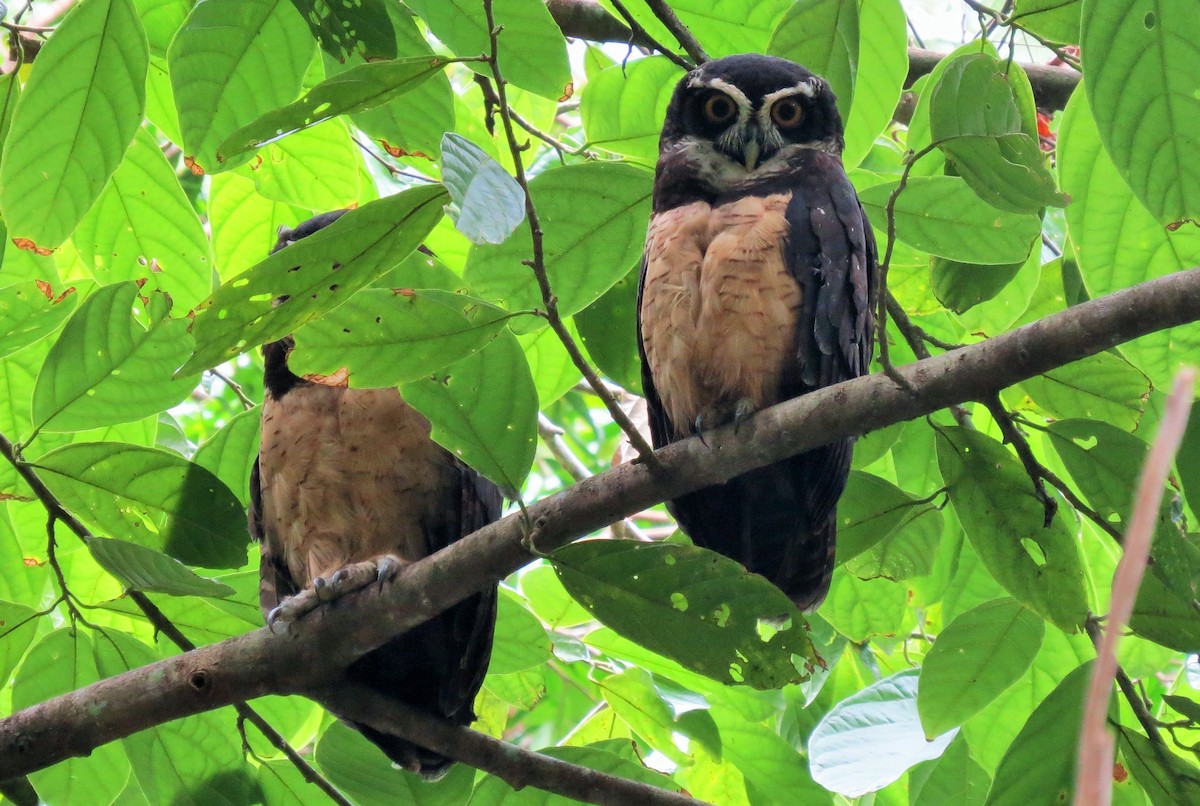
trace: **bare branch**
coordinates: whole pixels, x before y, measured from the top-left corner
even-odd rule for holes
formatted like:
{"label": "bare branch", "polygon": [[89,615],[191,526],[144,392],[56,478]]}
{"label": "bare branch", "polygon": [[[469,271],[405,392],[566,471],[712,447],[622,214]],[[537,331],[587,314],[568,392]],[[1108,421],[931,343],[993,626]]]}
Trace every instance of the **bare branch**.
{"label": "bare branch", "polygon": [[646,4],[659,20],[674,36],[695,64],[699,65],[709,60],[708,55],[692,33],[679,19],[672,8],[663,0],[645,0]]}

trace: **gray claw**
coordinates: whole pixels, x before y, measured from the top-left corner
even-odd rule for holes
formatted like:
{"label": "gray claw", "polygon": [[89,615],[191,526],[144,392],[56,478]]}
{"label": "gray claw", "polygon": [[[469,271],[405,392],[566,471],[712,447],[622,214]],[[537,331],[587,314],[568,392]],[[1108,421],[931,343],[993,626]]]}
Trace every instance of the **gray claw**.
{"label": "gray claw", "polygon": [[400,564],[397,560],[390,556],[384,556],[377,561],[377,576],[376,581],[382,584],[396,574],[400,569]]}
{"label": "gray claw", "polygon": [[748,398],[741,398],[736,402],[733,421],[734,423],[734,433],[737,434],[740,428],[741,423],[755,412],[754,403]]}
{"label": "gray claw", "polygon": [[322,602],[326,602],[331,601],[336,598],[338,594],[335,574],[334,585],[323,578],[318,577],[313,580],[313,588],[318,600]]}
{"label": "gray claw", "polygon": [[706,448],[710,447],[705,438],[703,429],[705,417],[702,413],[696,417],[694,424],[696,435]]}

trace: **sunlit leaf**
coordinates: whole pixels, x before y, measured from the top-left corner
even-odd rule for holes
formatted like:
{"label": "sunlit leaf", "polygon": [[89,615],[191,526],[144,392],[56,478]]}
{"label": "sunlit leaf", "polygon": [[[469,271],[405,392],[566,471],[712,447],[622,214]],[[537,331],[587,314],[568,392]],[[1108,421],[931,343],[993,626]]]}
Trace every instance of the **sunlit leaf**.
{"label": "sunlit leaf", "polygon": [[237,414],[199,446],[192,457],[192,461],[209,471],[226,485],[244,505],[248,502],[250,472],[257,455],[261,416],[261,411],[256,408]]}
{"label": "sunlit leaf", "polygon": [[56,330],[75,309],[81,295],[73,291],[67,291],[60,295],[48,294],[35,282],[24,282],[0,290],[0,358],[11,354],[41,339]]}
{"label": "sunlit leaf", "polygon": [[6,683],[35,636],[38,626],[38,615],[32,608],[11,601],[0,601],[0,680]]}
{"label": "sunlit leaf", "polygon": [[1139,369],[1120,357],[1111,353],[1101,353],[1062,366],[1022,382],[1021,387],[1041,408],[1058,418],[1082,418],[1100,420],[1131,431],[1138,426],[1152,388],[1148,378]]}
{"label": "sunlit leaf", "polygon": [[473,243],[485,243],[498,244],[504,242],[525,218],[524,193],[520,186],[499,163],[492,159],[481,149],[462,136],[448,132],[443,138],[441,148],[443,159],[443,181],[454,205],[449,212],[458,229]]}
{"label": "sunlit leaf", "polygon": [[231,587],[197,575],[177,560],[151,548],[119,539],[88,537],[86,543],[97,563],[118,580],[128,590],[136,590],[180,596],[210,596],[223,597],[231,595],[236,591]]}
{"label": "sunlit leaf", "polygon": [[652,167],[658,159],[658,141],[664,115],[676,82],[682,77],[681,69],[664,56],[652,56],[622,65],[612,65],[591,79],[582,98],[580,111],[589,146],[613,151]]}
{"label": "sunlit leaf", "polygon": [[496,631],[488,670],[488,674],[505,674],[522,671],[545,664],[551,658],[551,644],[546,632],[536,617],[527,610],[514,595],[502,590],[498,598]]}

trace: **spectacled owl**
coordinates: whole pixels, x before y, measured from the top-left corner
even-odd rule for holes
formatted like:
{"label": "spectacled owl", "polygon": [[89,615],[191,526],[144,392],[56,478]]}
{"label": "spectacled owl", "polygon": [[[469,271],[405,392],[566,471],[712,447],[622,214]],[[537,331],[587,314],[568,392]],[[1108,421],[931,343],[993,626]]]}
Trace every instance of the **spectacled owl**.
{"label": "spectacled owl", "polygon": [[[872,306],[877,258],[872,231],[842,164],[843,126],[828,82],[792,61],[761,55],[737,55],[708,62],[686,74],[674,90],[662,129],[649,226],[638,296],[638,329],[643,384],[656,448],[744,417],[756,410],[867,373],[873,350]],[[776,584],[803,610],[816,608],[827,594],[834,563],[837,503],[849,474],[854,439],[842,438],[816,449],[668,502],[668,508],[694,543],[732,558]]]}
{"label": "spectacled owl", "polygon": [[[430,422],[403,401],[397,389],[357,389],[311,381],[293,374],[288,367],[291,337],[264,346],[265,367],[261,449],[251,477],[250,532],[261,543],[260,602],[264,614],[272,613],[284,600],[308,587],[318,588],[318,600],[328,600],[427,556],[500,517],[502,500],[499,489],[430,439]],[[497,591],[494,585],[359,658],[346,672],[348,678],[461,726],[474,721],[472,704],[485,676],[492,647]],[[402,739],[351,723],[398,765],[432,779],[447,771],[452,761]],[[341,211],[306,221],[293,230],[281,230],[277,250],[334,222]],[[367,575],[349,575],[352,564],[366,564]]]}

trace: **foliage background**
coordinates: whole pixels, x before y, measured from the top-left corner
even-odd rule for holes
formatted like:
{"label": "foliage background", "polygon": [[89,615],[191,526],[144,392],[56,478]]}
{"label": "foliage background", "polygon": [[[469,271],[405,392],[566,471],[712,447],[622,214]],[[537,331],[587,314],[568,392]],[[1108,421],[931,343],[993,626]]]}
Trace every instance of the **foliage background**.
{"label": "foliage background", "polygon": [[[8,464],[0,470],[0,706],[7,713],[174,652],[124,592],[141,590],[196,644],[259,628],[256,562],[242,520],[262,393],[257,344],[296,329],[298,368],[315,373],[350,367],[352,383],[395,385],[434,422],[438,439],[529,502],[628,456],[621,434],[537,310],[545,304],[528,266],[530,239],[504,131],[473,72],[490,73],[486,62],[433,63],[433,54],[470,59],[489,50],[482,3],[374,0],[343,9],[296,0],[82,0],[57,26],[33,61],[0,77],[0,207],[7,236],[0,273],[0,432],[61,502],[99,538],[72,537]],[[733,572],[696,623],[629,640],[572,599],[563,582],[606,619],[635,605],[663,625],[689,602],[653,602],[635,582],[650,560],[573,551],[505,580],[493,663],[478,704],[478,730],[573,761],[689,792],[712,803],[1044,803],[1069,790],[1092,614],[1102,614],[1134,483],[1172,371],[1196,351],[1200,330],[1195,325],[1160,332],[1004,391],[1002,398],[887,428],[862,438],[841,509],[840,565],[828,600],[808,622],[822,665],[803,682],[769,686],[800,675],[753,607],[763,588]],[[846,164],[884,244],[894,223],[888,282],[906,330],[888,330],[891,360],[993,336],[1069,305],[1200,263],[1197,83],[1196,20],[1185,0],[1023,0],[969,19],[958,53],[916,83],[908,124],[893,122],[921,16],[896,0],[763,0],[754,3],[677,1],[670,4],[712,57],[755,50],[797,59],[832,80],[847,121]],[[665,55],[565,38],[541,0],[495,0],[500,61],[545,239],[546,271],[566,326],[637,418],[634,294],[662,110],[681,68]],[[1198,802],[1199,568],[1188,492],[1200,489],[1200,429],[1193,426],[1177,464],[1149,572],[1120,658],[1137,694],[1113,704],[1121,741],[1115,800],[1122,804]],[[163,725],[31,776],[47,803],[314,803],[326,800],[260,734],[224,709]],[[423,785],[305,699],[268,697],[253,705],[355,803],[503,803],[547,800],[461,765],[437,785]],[[1031,85],[1009,59],[1033,58],[1018,27],[1051,46],[1081,44],[1085,80],[1063,112],[1036,111]],[[359,206],[335,237],[262,263],[279,227],[341,206]],[[745,667],[733,668],[698,624],[757,629]],[[659,507],[613,530],[670,539],[681,560],[696,558]],[[645,4],[628,3],[630,17],[660,44],[676,41]],[[352,252],[336,282],[287,270]],[[671,583],[689,594],[712,578],[691,566]],[[316,6],[335,21],[311,29],[300,10]],[[309,127],[358,96],[363,108]],[[423,240],[437,257],[407,256]],[[287,107],[313,86],[315,102]]]}

